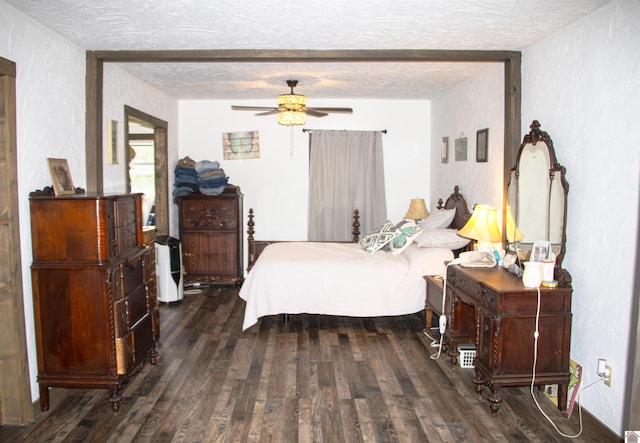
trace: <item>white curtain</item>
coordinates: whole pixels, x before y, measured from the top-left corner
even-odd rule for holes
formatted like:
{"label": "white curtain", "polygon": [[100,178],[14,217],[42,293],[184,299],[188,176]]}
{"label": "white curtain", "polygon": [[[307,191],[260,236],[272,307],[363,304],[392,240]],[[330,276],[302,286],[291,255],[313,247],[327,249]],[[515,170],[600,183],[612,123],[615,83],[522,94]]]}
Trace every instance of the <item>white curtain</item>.
{"label": "white curtain", "polygon": [[384,176],[382,133],[377,131],[314,130],[310,136],[310,153],[308,227],[308,241],[352,241],[352,232],[353,210],[358,208],[360,215],[361,235],[371,231],[387,218]]}

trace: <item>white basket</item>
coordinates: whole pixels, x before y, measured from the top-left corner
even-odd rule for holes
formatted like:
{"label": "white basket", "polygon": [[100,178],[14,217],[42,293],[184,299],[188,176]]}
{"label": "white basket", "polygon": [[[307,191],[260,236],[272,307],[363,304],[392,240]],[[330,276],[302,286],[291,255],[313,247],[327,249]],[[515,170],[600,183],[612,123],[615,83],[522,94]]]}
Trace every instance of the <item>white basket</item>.
{"label": "white basket", "polygon": [[458,363],[461,368],[474,368],[474,361],[476,354],[476,350],[472,348],[473,349],[465,348],[460,348],[459,346],[458,350],[460,354],[458,358]]}

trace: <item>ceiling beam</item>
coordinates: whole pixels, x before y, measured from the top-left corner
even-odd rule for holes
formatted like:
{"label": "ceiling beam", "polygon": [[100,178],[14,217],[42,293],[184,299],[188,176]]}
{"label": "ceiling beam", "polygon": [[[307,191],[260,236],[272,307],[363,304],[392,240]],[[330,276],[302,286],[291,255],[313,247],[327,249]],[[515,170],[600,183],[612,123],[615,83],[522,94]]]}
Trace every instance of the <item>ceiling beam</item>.
{"label": "ceiling beam", "polygon": [[303,62],[307,63],[318,62],[501,62],[521,54],[516,51],[449,50],[416,50],[404,49],[402,50],[151,50],[93,51],[94,56],[106,62],[131,63],[219,63],[228,62],[232,63],[247,62],[257,63],[278,62]]}

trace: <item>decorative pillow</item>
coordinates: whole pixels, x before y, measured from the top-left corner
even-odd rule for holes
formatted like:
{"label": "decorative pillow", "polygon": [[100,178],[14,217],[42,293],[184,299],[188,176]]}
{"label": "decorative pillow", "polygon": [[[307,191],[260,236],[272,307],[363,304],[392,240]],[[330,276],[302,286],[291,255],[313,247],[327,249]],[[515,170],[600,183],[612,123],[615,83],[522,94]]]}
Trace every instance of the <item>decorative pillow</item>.
{"label": "decorative pillow", "polygon": [[412,221],[404,220],[396,225],[396,230],[400,232],[387,245],[394,256],[402,253],[422,232],[423,230]]}
{"label": "decorative pillow", "polygon": [[430,247],[435,248],[445,248],[453,250],[459,249],[465,247],[470,241],[470,239],[464,238],[458,235],[456,229],[437,229],[433,230],[423,230],[415,240],[419,247],[428,248]]}
{"label": "decorative pillow", "polygon": [[451,209],[446,209],[436,210],[430,213],[430,215],[424,220],[419,223],[419,226],[424,230],[445,229],[449,227],[453,220],[455,216],[456,208]]}
{"label": "decorative pillow", "polygon": [[374,253],[383,247],[393,239],[398,234],[395,225],[389,220],[387,220],[373,231],[360,240],[359,244],[361,245],[364,250],[370,253]]}

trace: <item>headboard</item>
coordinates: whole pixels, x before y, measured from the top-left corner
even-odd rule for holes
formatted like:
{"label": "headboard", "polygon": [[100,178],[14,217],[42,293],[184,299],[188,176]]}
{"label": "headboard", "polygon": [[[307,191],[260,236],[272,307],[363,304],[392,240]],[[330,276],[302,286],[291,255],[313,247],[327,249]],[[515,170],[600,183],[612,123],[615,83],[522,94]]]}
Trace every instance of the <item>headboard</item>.
{"label": "headboard", "polygon": [[468,221],[471,215],[468,209],[468,207],[463,195],[459,191],[459,186],[455,184],[453,192],[447,199],[444,205],[442,203],[442,199],[438,199],[437,209],[456,209],[455,216],[449,228],[454,229],[461,229]]}

